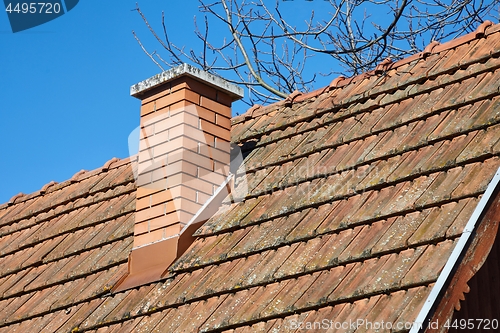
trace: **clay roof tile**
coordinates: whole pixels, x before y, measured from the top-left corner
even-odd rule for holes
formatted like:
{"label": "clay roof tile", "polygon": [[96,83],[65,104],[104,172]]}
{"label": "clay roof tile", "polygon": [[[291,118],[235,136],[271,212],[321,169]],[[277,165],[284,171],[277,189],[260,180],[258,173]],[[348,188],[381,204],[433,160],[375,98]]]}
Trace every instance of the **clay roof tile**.
{"label": "clay roof tile", "polygon": [[[467,234],[463,230],[488,192],[488,187],[500,166],[500,92],[498,88],[500,26],[485,22],[472,33],[442,44],[433,41],[422,52],[395,62],[385,58],[374,70],[349,78],[337,77],[327,86],[306,94],[295,91],[282,101],[266,106],[255,105],[242,116],[233,118],[232,141],[244,147],[246,173],[235,180],[236,192],[243,196],[203,224],[195,233],[196,240],[160,281],[122,292],[110,292],[127,272],[128,254],[132,248],[136,210],[136,188],[132,167],[137,157],[121,160],[113,158],[96,170],[78,172],[67,182],[46,184],[40,192],[27,196],[19,194],[0,207],[0,261],[5,268],[0,273],[0,326],[6,331],[23,330],[95,331],[210,330],[218,331],[279,330],[295,320],[320,321],[324,319],[347,321],[362,317],[376,321],[409,322],[416,320],[461,236],[471,234],[473,244],[481,244],[457,258],[458,271],[474,272],[468,262],[488,262],[489,243],[498,237],[496,229]],[[461,281],[459,291],[449,292],[449,304],[456,305],[467,281]],[[488,204],[480,218],[491,218],[500,205]],[[492,219],[481,228],[496,226]],[[494,195],[489,202],[500,202]]]}
{"label": "clay roof tile", "polygon": [[421,57],[424,58],[431,54],[436,46],[442,44],[437,41],[433,41],[427,45],[424,50],[420,54]]}
{"label": "clay roof tile", "polygon": [[486,31],[486,29],[492,26],[493,24],[491,21],[487,20],[486,20],[478,26],[474,32],[476,37],[476,38],[480,38],[485,37]]}
{"label": "clay roof tile", "polygon": [[40,195],[41,193],[42,195],[46,193],[51,186],[52,188],[52,186],[57,184],[57,182],[53,181],[49,182],[48,184],[44,185],[40,191]]}
{"label": "clay roof tile", "polygon": [[390,67],[390,66],[393,62],[391,58],[386,58],[376,66],[375,70],[375,74],[379,74],[387,71]]}
{"label": "clay roof tile", "polygon": [[80,176],[81,176],[87,172],[88,171],[81,169],[83,170],[81,170],[73,175],[73,176],[70,180],[71,183],[75,183],[79,181]]}
{"label": "clay roof tile", "polygon": [[14,204],[19,200],[25,196],[25,194],[21,192],[17,194],[12,197],[11,198],[8,202],[9,205],[13,205]]}
{"label": "clay roof tile", "polygon": [[107,161],[101,169],[101,171],[108,171],[110,169],[111,165],[118,161],[119,161],[119,159],[115,157],[114,156],[111,160]]}

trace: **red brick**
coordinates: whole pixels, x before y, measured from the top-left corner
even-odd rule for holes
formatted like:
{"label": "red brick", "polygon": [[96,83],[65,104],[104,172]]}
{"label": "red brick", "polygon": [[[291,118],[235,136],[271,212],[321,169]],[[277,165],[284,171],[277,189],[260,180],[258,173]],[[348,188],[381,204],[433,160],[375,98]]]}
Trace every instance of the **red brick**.
{"label": "red brick", "polygon": [[215,123],[215,118],[216,114],[214,111],[210,110],[198,105],[183,101],[179,102],[169,107],[170,113],[170,117],[180,113],[188,113],[194,116],[204,119],[213,123]]}
{"label": "red brick", "polygon": [[[153,136],[141,140],[140,147],[140,155],[139,160],[143,162],[150,159],[153,151],[155,158],[182,147],[190,149],[194,151],[199,151],[198,147],[198,143],[207,144],[212,147],[217,144],[221,153],[225,151],[229,153],[230,149],[230,146],[228,142],[220,139],[216,140],[212,134],[204,133],[200,130],[182,125],[178,125],[177,127]],[[145,150],[149,148],[150,149],[149,153]],[[170,141],[166,139],[170,137]],[[209,153],[204,155],[209,156]]]}
{"label": "red brick", "polygon": [[201,99],[200,95],[190,90],[187,90],[187,88],[184,92],[184,96],[185,100],[189,101],[198,105],[201,105]]}
{"label": "red brick", "polygon": [[138,187],[145,187],[147,186],[151,189],[152,188],[148,186],[149,185],[153,182],[151,181],[152,177],[152,173],[150,172],[146,172],[139,174],[137,179],[136,182]]}
{"label": "red brick", "polygon": [[182,89],[169,94],[164,96],[156,100],[156,109],[159,110],[163,108],[171,105],[182,100],[185,100],[196,104],[200,104],[200,96],[194,92],[186,89]]}
{"label": "red brick", "polygon": [[186,112],[192,113],[200,118],[216,124],[217,114],[212,111],[200,106],[192,106],[194,107],[187,108]]}
{"label": "red brick", "polygon": [[220,150],[230,152],[231,148],[231,143],[228,141],[224,140],[219,137],[214,137],[215,147]]}
{"label": "red brick", "polygon": [[162,97],[171,93],[171,84],[169,83],[163,83],[159,88],[150,92],[148,97],[141,99],[143,105],[144,104],[145,104],[158,99]]}
{"label": "red brick", "polygon": [[164,215],[166,212],[166,206],[165,204],[162,204],[142,210],[136,212],[135,217],[136,224],[137,223],[149,220],[156,217]]}
{"label": "red brick", "polygon": [[136,209],[139,210],[150,207],[151,205],[151,196],[147,196],[145,197],[136,199]]}
{"label": "red brick", "polygon": [[172,92],[177,90],[186,88],[202,96],[208,97],[213,100],[216,100],[218,93],[216,89],[206,84],[196,80],[190,77],[182,77],[172,81]]}
{"label": "red brick", "polygon": [[[223,174],[208,172],[219,163],[194,152],[181,154],[173,172],[179,174],[179,185],[172,187],[170,193],[161,188],[166,181],[147,184],[147,177],[162,178],[164,170],[146,154],[141,154],[141,181],[147,185],[134,191],[136,185],[131,171],[99,170],[83,175],[70,184],[52,186],[45,192],[17,198],[18,202],[0,206],[1,231],[10,244],[4,246],[6,272],[0,283],[10,299],[4,302],[7,307],[17,306],[3,317],[20,323],[5,322],[4,326],[30,332],[29,320],[41,328],[51,315],[62,321],[52,329],[73,330],[69,323],[84,323],[83,328],[120,330],[120,323],[127,321],[127,314],[135,318],[131,331],[155,327],[168,331],[192,331],[212,328],[219,331],[286,330],[284,320],[296,311],[303,314],[296,319],[346,321],[352,318],[407,322],[416,316],[453,246],[444,251],[438,247],[459,235],[478,201],[472,202],[465,215],[453,201],[465,197],[472,201],[479,197],[500,163],[496,156],[499,152],[497,98],[493,98],[475,112],[459,108],[476,80],[498,65],[498,58],[491,57],[458,69],[457,63],[470,47],[461,45],[448,59],[437,53],[390,71],[388,75],[343,80],[343,87],[298,101],[289,107],[279,103],[261,109],[239,120],[234,136],[237,144],[256,139],[257,146],[248,156],[247,163],[256,170],[249,178],[252,198],[239,203],[227,204],[228,209],[209,220],[196,233],[201,236],[186,254],[177,260],[175,276],[118,294],[81,312],[72,300],[86,308],[89,297],[93,298],[126,274],[126,259],[133,232],[137,234],[136,244],[149,243],[177,233],[210,195],[189,187],[182,163],[190,163],[190,174],[206,161],[209,168],[201,170],[209,179],[207,188],[224,179]],[[166,132],[167,140],[153,136],[156,127],[171,117],[182,117],[190,113],[192,103],[185,99],[143,116],[143,137],[149,137],[149,146],[154,147],[180,137],[188,137],[224,152],[229,151],[228,138],[221,141],[212,134],[203,134],[195,127],[181,123],[167,130],[160,126],[156,135]],[[213,98],[213,88],[203,93],[186,81],[171,86],[167,83],[142,95],[151,103],[156,98],[167,100],[171,93],[195,91]],[[44,275],[55,292],[38,295],[22,306],[27,299],[23,292],[44,287],[40,280],[27,289],[22,287],[43,270],[45,266],[55,273]],[[384,131],[391,124],[393,133],[369,153],[379,162],[373,163],[363,157],[384,133],[368,137],[373,125]],[[414,256],[412,240],[436,248],[419,259]],[[476,88],[479,98],[486,92],[497,93],[492,77]],[[372,112],[382,98],[403,103]],[[215,92],[215,102],[229,107],[231,96]],[[327,178],[322,175],[339,168],[349,168],[358,163],[356,168]],[[429,114],[437,102],[449,111]],[[154,211],[160,215],[143,222],[138,221]],[[404,93],[409,91],[423,96],[409,100]],[[62,312],[56,309],[71,308],[71,320]],[[121,274],[104,269],[116,264]],[[428,71],[437,68],[432,80],[426,78]],[[32,236],[45,248],[27,242]],[[32,267],[43,258],[49,260],[45,265]],[[210,112],[201,119],[213,124]],[[452,89],[434,88],[450,86],[449,80],[456,80]],[[137,211],[137,226],[133,227],[134,207]],[[201,146],[208,156],[216,158],[207,147]],[[464,170],[457,176],[457,159]],[[51,305],[57,298],[59,305],[51,312]],[[355,196],[352,190],[356,185],[361,194]],[[400,283],[414,260],[416,264]],[[216,125],[228,126],[228,122],[216,121]],[[51,263],[64,262],[54,270]],[[490,46],[498,44],[496,33]],[[466,75],[469,81],[457,84]],[[260,196],[258,191],[274,191]],[[262,162],[273,164],[267,170]],[[478,136],[468,141],[478,129]],[[331,109],[318,109],[319,104]],[[24,250],[14,253],[20,245]],[[176,199],[181,193],[184,201]]]}
{"label": "red brick", "polygon": [[207,98],[202,96],[200,99],[200,105],[206,108],[224,116],[228,118],[231,118],[231,108],[225,105],[219,103]]}
{"label": "red brick", "polygon": [[218,114],[216,114],[215,117],[215,123],[220,126],[224,128],[231,128],[231,119]]}
{"label": "red brick", "polygon": [[[155,105],[156,111],[157,112],[164,110],[169,111],[168,107],[173,104],[179,101],[186,99],[188,99],[186,95],[185,90],[181,90],[164,96],[154,101]],[[189,98],[193,98],[193,96],[189,96]],[[196,101],[196,97],[194,97],[195,99]]]}
{"label": "red brick", "polygon": [[226,176],[216,173],[215,172],[206,170],[202,168],[198,168],[198,178],[216,185],[219,186],[225,181],[226,177]]}
{"label": "red brick", "polygon": [[150,124],[143,127],[141,127],[140,132],[140,138],[147,137],[154,134],[154,124]]}
{"label": "red brick", "polygon": [[136,194],[137,198],[142,198],[151,195],[160,191],[162,190],[148,188],[142,187],[138,187],[136,191]]}
{"label": "red brick", "polygon": [[141,234],[146,233],[149,231],[149,225],[148,221],[144,221],[142,222],[136,222],[134,225],[134,236]]}
{"label": "red brick", "polygon": [[151,232],[135,236],[134,237],[134,245],[132,246],[136,247],[152,243],[153,242],[163,239],[164,235],[164,231],[163,229],[159,229],[152,232]]}
{"label": "red brick", "polygon": [[230,169],[230,165],[226,164],[227,163],[222,163],[215,161],[214,162],[214,172],[221,174],[227,177],[229,175]]}
{"label": "red brick", "polygon": [[196,202],[202,204],[206,203],[207,201],[207,200],[212,196],[199,191],[197,191],[196,194]]}
{"label": "red brick", "polygon": [[178,113],[185,112],[187,108],[190,108],[195,106],[193,103],[185,100],[182,100],[180,101],[170,105],[168,109],[170,116],[172,116]]}
{"label": "red brick", "polygon": [[[163,170],[159,173],[164,175],[164,177],[167,177],[174,174],[182,172],[183,173],[189,174],[193,176],[197,176],[197,170],[198,166],[182,160],[178,160],[180,161],[170,163],[161,169]],[[153,174],[153,180],[155,180],[156,173]]]}
{"label": "red brick", "polygon": [[162,120],[169,117],[170,116],[170,112],[168,108],[165,108],[161,110],[157,110],[156,112],[151,112],[146,115],[141,115],[140,123],[141,127],[147,126],[153,124]]}
{"label": "red brick", "polygon": [[149,103],[144,103],[141,105],[140,112],[141,117],[148,115],[154,112],[156,108],[155,101],[153,101]]}
{"label": "red brick", "polygon": [[213,170],[214,165],[211,159],[190,150],[179,150],[179,153],[171,154],[168,161],[169,163],[173,163],[179,160],[183,160],[190,163],[209,170]]}
{"label": "red brick", "polygon": [[233,101],[233,98],[232,98],[228,95],[220,91],[217,92],[217,97],[215,100],[220,103],[226,106],[230,107]]}
{"label": "red brick", "polygon": [[212,149],[212,158],[216,161],[224,164],[229,165],[231,158],[229,151],[228,152],[222,151],[218,149]]}
{"label": "red brick", "polygon": [[[178,201],[178,206],[176,205],[179,209],[185,212],[189,213],[193,215],[197,213],[201,207],[201,204],[184,199],[176,199],[173,201]],[[187,220],[186,223],[188,222]]]}
{"label": "red brick", "polygon": [[175,127],[181,124],[184,125],[188,125],[195,128],[199,128],[199,119],[193,115],[185,112],[183,112],[164,119],[156,123],[155,124],[155,134]]}
{"label": "red brick", "polygon": [[179,77],[169,82],[169,85],[170,93],[174,93],[173,92],[189,88],[187,82],[188,77]]}
{"label": "red brick", "polygon": [[[144,151],[145,149],[149,149],[162,143],[167,142],[169,141],[168,132],[169,131],[164,131],[158,134],[154,135],[154,133],[152,133],[148,135],[145,132],[141,131],[141,138],[139,144],[139,151]],[[154,129],[154,125],[151,125],[151,128]]]}
{"label": "red brick", "polygon": [[170,128],[167,130],[169,139],[171,140],[176,138],[180,136],[189,136],[188,133],[196,133],[195,137],[199,137],[202,132],[202,131],[197,128],[199,127],[193,127],[182,123]]}
{"label": "red brick", "polygon": [[[164,190],[150,195],[142,199],[143,200],[148,200],[150,207],[163,203],[167,202],[173,199],[172,197],[172,193],[168,190]],[[136,209],[139,210],[139,208]]]}
{"label": "red brick", "polygon": [[164,215],[154,218],[149,221],[149,231],[153,231],[164,227],[168,227],[180,223],[179,218],[177,210],[173,210]]}
{"label": "red brick", "polygon": [[[197,167],[192,167],[189,173],[185,172],[181,169],[177,172],[172,172],[171,173],[172,169],[166,171],[163,169],[158,169],[152,172],[152,181],[154,184],[159,183],[164,188],[169,188],[178,185],[173,180],[175,175],[184,174],[194,176],[196,176],[197,171]],[[182,161],[178,161],[180,162],[175,163],[176,166],[182,164]],[[168,166],[164,167],[168,169]]]}
{"label": "red brick", "polygon": [[230,161],[230,152],[228,151],[223,151],[204,145],[206,146],[200,146],[200,148],[198,152],[202,155],[219,162],[225,164],[229,165]]}
{"label": "red brick", "polygon": [[197,196],[196,195],[196,191],[181,184],[178,185],[170,188],[169,189],[172,198],[184,197],[183,198],[193,201],[196,201]]}
{"label": "red brick", "polygon": [[[179,223],[183,223],[186,224],[190,220],[193,215],[185,211],[179,210],[174,210],[176,211],[172,211],[168,214],[153,218],[152,219],[148,221],[150,225],[161,226],[161,225],[165,226],[169,226],[174,225]],[[152,230],[151,227],[150,230]]]}
{"label": "red brick", "polygon": [[[144,161],[140,163],[138,163],[137,167],[136,174],[134,175],[136,179],[142,176],[142,178],[144,174],[149,173],[152,169],[156,168],[151,164],[153,164],[153,160],[150,156],[149,157],[145,151],[143,154]],[[157,163],[161,162],[158,159]]]}
{"label": "red brick", "polygon": [[153,151],[151,150],[143,150],[138,153],[138,172],[141,173],[146,170],[150,167],[153,159]]}
{"label": "red brick", "polygon": [[180,184],[188,187],[192,189],[201,191],[207,194],[213,194],[213,185],[210,183],[192,176],[183,173],[179,173],[170,177],[170,181],[174,184]]}
{"label": "red brick", "polygon": [[182,224],[187,224],[190,220],[192,217],[192,215],[182,210],[181,210],[177,212],[180,220]]}
{"label": "red brick", "polygon": [[195,203],[195,201],[192,201],[182,197],[178,198],[175,198],[168,202],[167,203],[167,213],[172,212],[177,212],[181,210],[182,210],[193,215],[198,211],[199,207],[198,203],[196,206],[197,208],[193,211],[191,210],[195,209],[192,206],[190,207],[183,208],[185,203],[189,203],[190,202]]}
{"label": "red brick", "polygon": [[230,130],[226,128],[221,127],[206,121],[205,120],[201,120],[201,129],[215,136],[223,139],[227,141],[230,141]]}
{"label": "red brick", "polygon": [[215,137],[212,135],[204,132],[198,129],[194,129],[194,128],[189,127],[181,134],[180,133],[180,131],[176,129],[170,130],[170,137],[174,139],[176,135],[183,135],[195,141],[199,142],[203,144],[206,144],[212,147],[215,146]]}
{"label": "red brick", "polygon": [[179,234],[185,225],[184,223],[177,223],[179,224],[172,225],[164,228],[164,230],[165,238]]}
{"label": "red brick", "polygon": [[154,158],[156,158],[165,154],[169,154],[169,157],[175,154],[179,151],[188,149],[194,152],[198,152],[198,142],[184,136],[180,136],[175,139],[168,141],[162,143],[151,148]]}

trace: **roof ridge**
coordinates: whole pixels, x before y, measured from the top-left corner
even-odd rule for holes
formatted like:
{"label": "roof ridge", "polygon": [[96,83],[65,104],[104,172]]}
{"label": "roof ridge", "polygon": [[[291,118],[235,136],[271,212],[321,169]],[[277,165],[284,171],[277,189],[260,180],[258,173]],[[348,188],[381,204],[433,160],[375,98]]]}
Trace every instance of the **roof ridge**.
{"label": "roof ridge", "polygon": [[301,102],[318,96],[327,91],[333,90],[335,88],[342,88],[352,83],[369,78],[374,75],[380,74],[380,71],[386,71],[398,68],[413,61],[421,59],[425,59],[432,54],[437,54],[457,47],[470,42],[476,39],[484,38],[500,31],[500,23],[495,24],[487,19],[479,25],[475,30],[467,34],[442,43],[436,41],[432,41],[420,52],[393,62],[390,58],[386,58],[376,65],[375,69],[347,78],[341,75],[337,77],[327,86],[318,89],[308,93],[303,93],[295,91],[284,99],[265,106],[259,106],[259,112],[256,114],[254,106],[244,113],[232,118],[232,125],[238,124],[257,117],[270,113],[283,104],[289,104],[295,102]]}
{"label": "roof ridge", "polygon": [[21,192],[15,195],[5,203],[0,204],[0,210],[10,206],[22,203],[27,201],[53,192],[79,182],[92,176],[118,168],[135,160],[138,156],[134,155],[134,156],[123,158],[122,159],[114,157],[106,162],[102,166],[89,171],[83,169],[75,173],[71,178],[60,183],[55,181],[51,181],[43,186],[40,190],[26,194]]}
{"label": "roof ridge", "polygon": [[[417,84],[421,84],[421,78],[407,81],[393,89],[385,89],[372,91],[371,94],[357,94],[356,96],[345,99],[341,99],[336,103],[326,103],[326,101],[338,97],[335,93],[319,101],[322,106],[315,109],[313,113],[294,118],[285,123],[280,124],[270,128],[264,127],[258,130],[254,130],[250,127],[250,133],[243,135],[240,133],[235,136],[236,141],[245,141],[267,136],[270,132],[280,131],[285,132],[287,129],[298,126],[301,122],[331,113],[332,108],[346,108],[350,105],[356,103],[361,105],[356,111],[351,113],[341,112],[326,119],[322,120],[311,126],[307,130],[290,132],[286,135],[276,137],[269,141],[263,142],[271,143],[296,134],[303,133],[320,128],[332,122],[355,117],[360,114],[370,111],[370,107],[366,107],[362,106],[369,100],[377,100],[376,102],[378,107],[400,102],[407,98],[414,98],[445,85],[439,82],[422,90],[395,95],[397,91],[404,91],[413,85]],[[500,68],[498,65],[479,70],[469,73],[468,68],[478,64],[476,63],[466,63],[456,67],[451,74],[451,68],[446,69],[436,74],[426,76],[432,80],[439,76],[443,77],[447,74],[453,78],[445,83],[451,85],[461,82],[462,80],[486,73],[491,70],[496,70]],[[456,104],[461,106],[475,103],[479,99],[463,100]],[[394,96],[394,98],[383,101],[380,97],[389,94]],[[454,73],[458,71],[463,71],[457,78]],[[496,52],[495,57],[500,56],[500,52]],[[443,111],[447,109],[445,106],[439,109]],[[438,112],[437,108],[432,112]]]}

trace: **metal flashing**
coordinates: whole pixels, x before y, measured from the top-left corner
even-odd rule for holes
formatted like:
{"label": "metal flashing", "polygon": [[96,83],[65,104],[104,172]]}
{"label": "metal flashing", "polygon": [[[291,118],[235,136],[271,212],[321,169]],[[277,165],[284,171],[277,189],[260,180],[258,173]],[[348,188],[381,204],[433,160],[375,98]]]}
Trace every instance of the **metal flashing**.
{"label": "metal flashing", "polygon": [[477,228],[479,219],[483,214],[495,190],[500,182],[500,169],[499,167],[493,178],[490,182],[483,196],[479,202],[465,227],[457,243],[431,291],[419,313],[415,321],[415,325],[412,326],[410,333],[417,333],[422,331],[425,326],[423,325],[430,314],[430,312],[453,270],[465,248],[473,231]]}
{"label": "metal flashing", "polygon": [[[211,216],[212,217],[221,205],[223,199],[231,193],[227,188],[230,182],[234,175],[230,173],[226,178],[224,182],[218,187],[214,193],[202,206],[198,211],[191,219],[183,228],[178,235],[182,235],[191,225],[208,220]],[[211,211],[210,209],[214,209],[215,207],[215,211]],[[227,191],[223,190],[227,189]]]}

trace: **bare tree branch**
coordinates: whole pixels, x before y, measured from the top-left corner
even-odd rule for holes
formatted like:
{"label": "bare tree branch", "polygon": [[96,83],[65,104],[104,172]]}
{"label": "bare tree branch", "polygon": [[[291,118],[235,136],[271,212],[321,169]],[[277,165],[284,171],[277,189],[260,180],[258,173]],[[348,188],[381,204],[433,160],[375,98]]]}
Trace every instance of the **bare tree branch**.
{"label": "bare tree branch", "polygon": [[204,14],[204,26],[200,31],[194,19],[194,34],[201,43],[197,45],[189,45],[187,49],[181,44],[176,45],[169,37],[177,37],[183,41],[183,35],[177,36],[167,30],[165,16],[162,12],[161,24],[163,39],[159,37],[138,6],[135,8],[155,41],[159,43],[168,55],[164,60],[156,51],[149,53],[134,32],[134,37],[148,57],[159,67],[163,68],[156,59],[170,67],[186,62],[196,65],[213,74],[222,74],[231,82],[246,86],[250,95],[244,101],[250,105],[256,103],[263,104],[281,99],[295,90],[307,91],[314,87],[318,71],[317,62],[321,63],[321,75],[342,74],[346,76],[371,70],[382,60],[388,58],[398,59],[420,51],[433,40],[440,41],[470,32],[485,19],[498,20],[500,0],[485,1],[481,0],[331,0],[320,2],[303,2],[303,6],[310,3],[311,11],[290,11],[291,6],[295,6],[299,1],[284,3],[278,0],[272,5],[268,5],[269,1],[259,0],[214,0],[210,3],[205,0],[199,0],[199,11]]}
{"label": "bare tree branch", "polygon": [[237,35],[236,30],[232,24],[232,17],[231,13],[228,8],[225,0],[220,0],[223,6],[226,13],[227,23],[231,33],[243,56],[246,64],[250,72],[257,82],[264,88],[273,94],[278,96],[285,97],[288,95],[272,87],[265,82],[255,70],[243,44],[239,38],[238,33]]}
{"label": "bare tree branch", "polygon": [[151,55],[148,51],[147,51],[143,45],[140,40],[136,35],[134,31],[132,31],[132,33],[134,37],[142,49],[155,64],[163,71],[164,71],[164,68],[155,60],[153,56],[156,52],[155,50]]}

